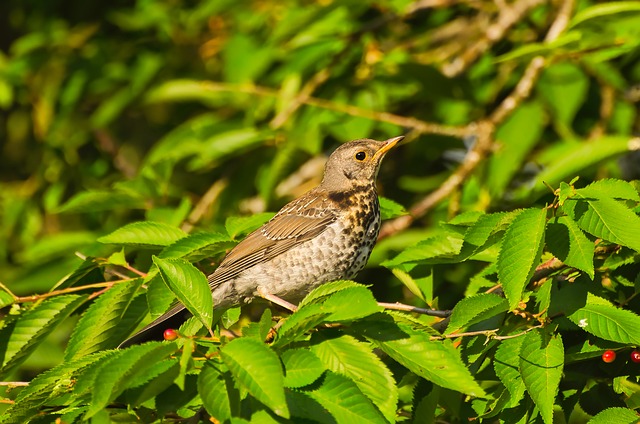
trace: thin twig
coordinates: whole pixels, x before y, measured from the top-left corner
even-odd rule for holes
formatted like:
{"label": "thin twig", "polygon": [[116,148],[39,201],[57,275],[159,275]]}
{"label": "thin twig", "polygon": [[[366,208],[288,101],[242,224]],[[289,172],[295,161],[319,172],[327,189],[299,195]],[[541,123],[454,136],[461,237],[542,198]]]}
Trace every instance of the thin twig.
{"label": "thin twig", "polygon": [[192,211],[185,222],[182,224],[181,229],[186,232],[190,232],[193,228],[195,223],[199,222],[202,217],[210,207],[220,196],[223,190],[228,186],[228,179],[221,179],[213,183],[207,191],[201,198]]}
{"label": "thin twig", "polygon": [[72,293],[95,288],[108,288],[116,284],[121,283],[126,281],[130,281],[130,279],[125,279],[121,280],[115,280],[107,282],[96,283],[84,285],[83,286],[71,287],[64,289],[52,291],[47,293],[30,295],[16,298],[15,303],[27,303],[34,302],[51,297],[57,296],[59,295]]}
{"label": "thin twig", "polygon": [[[343,113],[348,115],[366,118],[376,121],[389,123],[414,130],[420,133],[426,133],[442,135],[460,138],[464,137],[472,132],[473,126],[449,126],[431,122],[424,121],[416,118],[397,115],[391,113],[374,111],[351,105],[338,103],[330,100],[313,97],[309,97],[303,101],[304,104]],[[204,91],[242,93],[267,97],[277,97],[279,94],[277,90],[261,86],[242,84],[233,84],[210,81],[203,81],[197,84]]]}
{"label": "thin twig", "polygon": [[445,75],[449,77],[454,77],[458,75],[463,71],[481,55],[499,41],[504,38],[507,32],[512,26],[521,21],[524,16],[533,8],[543,3],[543,0],[520,0],[510,5],[506,4],[499,8],[500,12],[495,22],[487,27],[484,36],[476,40],[464,52],[451,62],[443,66],[442,70]]}
{"label": "thin twig", "polygon": [[396,302],[394,303],[378,302],[378,305],[386,309],[393,310],[409,312],[413,312],[425,315],[443,318],[445,318],[451,315],[451,310],[438,310],[422,308],[417,307]]}
{"label": "thin twig", "polygon": [[527,328],[527,329],[519,333],[511,335],[505,335],[501,336],[497,335],[499,328],[495,329],[475,331],[459,333],[446,334],[438,336],[431,336],[429,340],[438,340],[453,339],[461,337],[466,337],[484,335],[489,339],[498,340],[503,340],[515,338],[522,336],[531,331],[535,329],[542,328],[544,324],[540,324],[535,326]]}
{"label": "thin twig", "polygon": [[6,382],[2,381],[1,383],[0,381],[0,386],[6,386],[10,388],[19,387],[24,387],[29,385],[31,383],[27,382],[17,381],[10,382]]}

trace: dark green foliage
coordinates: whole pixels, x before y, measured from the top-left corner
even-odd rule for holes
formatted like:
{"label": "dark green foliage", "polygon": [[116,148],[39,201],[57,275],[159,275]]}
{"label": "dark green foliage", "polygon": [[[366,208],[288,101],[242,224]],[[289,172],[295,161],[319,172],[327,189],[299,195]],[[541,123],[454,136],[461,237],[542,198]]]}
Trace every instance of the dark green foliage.
{"label": "dark green foliage", "polygon": [[[640,365],[629,358],[640,345],[640,118],[640,7],[638,2],[556,1],[465,2],[379,1],[120,1],[104,2],[3,0],[0,4],[0,362],[0,422],[159,422],[176,421],[349,423],[354,422],[637,422],[640,409]],[[346,140],[368,137],[382,139],[405,134],[407,142],[388,154],[378,179],[385,226],[369,264],[357,280],[331,282],[310,293],[293,313],[258,305],[229,309],[217,323],[205,277],[240,239],[270,218],[275,210],[319,182],[324,154]],[[180,327],[178,339],[115,349],[134,329],[162,314],[178,298],[195,317]],[[375,300],[452,311],[447,320],[413,312],[385,310]],[[600,357],[608,349],[616,352],[616,360],[605,364]]]}

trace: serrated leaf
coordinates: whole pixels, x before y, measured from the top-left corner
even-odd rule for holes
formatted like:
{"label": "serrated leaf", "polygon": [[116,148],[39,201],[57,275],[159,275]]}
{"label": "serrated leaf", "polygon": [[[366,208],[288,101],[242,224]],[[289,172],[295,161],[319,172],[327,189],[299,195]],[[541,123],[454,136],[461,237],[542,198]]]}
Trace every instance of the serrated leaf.
{"label": "serrated leaf", "polygon": [[284,386],[290,388],[296,388],[306,386],[312,383],[318,379],[326,369],[326,368],[317,356],[311,350],[299,348],[297,349],[289,349],[282,353],[281,358],[285,368]]}
{"label": "serrated leaf", "polygon": [[450,340],[439,341],[430,339],[430,335],[423,331],[416,330],[407,325],[400,324],[396,325],[406,336],[390,340],[371,339],[373,343],[392,358],[416,374],[442,387],[478,397],[486,397],[485,392],[474,379],[460,357],[460,352],[454,348]]}
{"label": "serrated leaf", "polygon": [[404,264],[431,264],[457,262],[463,243],[463,239],[456,233],[446,232],[429,238],[407,248],[393,258],[385,261],[380,264],[383,266],[389,268],[395,267]]}
{"label": "serrated leaf", "polygon": [[546,209],[524,209],[516,216],[505,232],[497,262],[498,276],[509,304],[509,308],[513,310],[518,306],[524,289],[540,261],[544,245],[546,218]]}
{"label": "serrated leaf", "polygon": [[246,234],[258,228],[271,219],[275,214],[271,212],[267,212],[245,217],[239,217],[233,216],[226,219],[225,223],[225,227],[229,236],[233,239],[240,235]]}
{"label": "serrated leaf", "polygon": [[640,252],[640,217],[620,202],[610,198],[585,198],[578,194],[565,202],[563,209],[583,230],[595,236],[614,243],[629,247]]}
{"label": "serrated leaf", "polygon": [[61,213],[90,212],[103,211],[126,208],[127,209],[142,209],[145,205],[144,198],[127,193],[112,191],[94,191],[90,190],[77,194],[56,210],[56,212]]}
{"label": "serrated leaf", "polygon": [[211,416],[221,423],[231,418],[232,414],[232,404],[239,404],[239,394],[234,386],[230,373],[220,369],[222,365],[211,361],[207,361],[201,370],[198,376],[198,391],[204,407]]}
{"label": "serrated leaf", "polygon": [[120,228],[105,236],[98,238],[99,242],[107,244],[114,244],[147,247],[162,247],[167,246],[186,236],[186,233],[176,227],[164,223],[148,221],[130,223]]}
{"label": "serrated leaf", "polygon": [[593,280],[595,274],[593,261],[595,244],[589,240],[575,222],[567,216],[561,216],[554,219],[547,224],[546,240],[549,251],[556,257],[567,265],[583,271]]}
{"label": "serrated leaf", "polygon": [[332,321],[336,322],[349,321],[367,316],[383,310],[377,303],[370,290],[363,286],[356,286],[343,289],[327,297],[322,304],[324,310],[332,314],[327,317],[326,321]]}
{"label": "serrated leaf", "polygon": [[220,351],[222,359],[229,369],[238,383],[245,387],[250,394],[268,407],[276,414],[284,418],[289,418],[289,412],[284,393],[284,377],[280,360],[274,351],[258,340],[247,338],[237,338],[228,343]]}
{"label": "serrated leaf", "polygon": [[332,313],[319,304],[310,304],[302,307],[285,319],[277,334],[277,337],[273,344],[274,347],[281,347],[297,340],[311,329],[322,323]]}
{"label": "serrated leaf", "polygon": [[[314,422],[320,424],[336,424],[335,418],[315,400],[310,397],[306,392],[288,389],[286,392],[287,402],[290,408],[291,416],[305,420],[304,422]],[[296,422],[301,420],[292,419],[292,421]]]}
{"label": "serrated leaf", "polygon": [[27,358],[53,329],[65,319],[87,300],[87,296],[69,295],[64,295],[46,299],[20,315],[0,330],[0,375],[6,375]]}
{"label": "serrated leaf", "polygon": [[150,366],[143,375],[139,375],[133,380],[129,384],[132,388],[126,390],[123,395],[124,401],[134,407],[138,406],[161,393],[171,386],[179,376],[180,368],[177,358],[169,358],[164,360],[156,362]]}
{"label": "serrated leaf", "polygon": [[339,291],[355,287],[366,287],[361,284],[348,280],[339,280],[331,282],[325,283],[314,289],[308,294],[305,297],[299,304],[299,309],[306,305],[317,302],[322,301],[328,296]]}
{"label": "serrated leaf", "polygon": [[182,304],[196,317],[202,322],[207,329],[211,329],[213,318],[213,302],[210,289],[206,277],[196,268],[189,262],[181,258],[163,259],[153,256],[153,262],[157,267],[164,282],[171,290]]}
{"label": "serrated leaf", "polygon": [[1,422],[8,424],[12,423],[21,424],[31,421],[30,419],[40,413],[40,407],[46,404],[49,400],[57,397],[74,389],[74,381],[73,377],[79,373],[85,368],[90,365],[101,361],[113,353],[111,352],[101,352],[69,362],[64,362],[55,367],[40,374],[30,381],[28,386],[21,390],[16,397],[15,402],[6,412],[5,416],[7,419]]}
{"label": "serrated leaf", "polygon": [[600,412],[593,417],[588,422],[588,424],[637,424],[640,418],[634,410],[628,408],[616,407],[611,407]]}
{"label": "serrated leaf", "polygon": [[228,238],[230,237],[222,233],[205,232],[200,232],[187,235],[164,248],[157,256],[162,259],[175,258],[185,258],[192,262],[211,257],[233,247],[236,243]]}
{"label": "serrated leaf", "polygon": [[525,386],[520,374],[520,359],[516,352],[520,352],[522,345],[524,341],[524,337],[517,337],[509,339],[503,340],[498,347],[495,354],[493,363],[496,374],[509,393],[509,397],[508,407],[514,407],[518,405],[524,396]]}
{"label": "serrated leaf", "polygon": [[398,398],[398,389],[395,381],[390,371],[378,356],[374,354],[370,345],[359,341],[350,335],[342,335],[335,338],[325,338],[311,346],[311,350],[320,360],[325,367],[354,381],[358,387],[373,403],[382,413],[389,422],[393,422],[395,418]]}
{"label": "serrated leaf", "polygon": [[381,220],[386,220],[391,219],[408,214],[407,210],[400,204],[392,200],[383,197],[379,197],[380,212],[381,216]]}
{"label": "serrated leaf", "polygon": [[603,339],[626,344],[636,345],[640,345],[640,316],[630,311],[614,307],[605,300],[597,297],[589,293],[586,305],[572,313],[568,318],[574,323],[587,332]]}
{"label": "serrated leaf", "polygon": [[125,326],[121,321],[122,317],[133,299],[135,293],[142,284],[143,279],[139,278],[115,285],[98,297],[84,313],[76,325],[68,343],[65,353],[65,361],[69,361],[103,349],[114,348],[121,342],[123,337],[130,333],[138,322],[129,323]]}
{"label": "serrated leaf", "polygon": [[386,423],[385,419],[368,398],[364,395],[353,381],[345,377],[327,370],[320,387],[306,393],[324,407],[334,418],[336,422],[341,423]]}
{"label": "serrated leaf", "polygon": [[138,376],[144,375],[157,363],[176,351],[177,347],[175,343],[157,342],[151,342],[135,346],[119,351],[101,365],[95,372],[95,382],[100,382],[93,385],[91,403],[85,415],[85,419],[90,418],[98,413],[117,397],[135,381]]}
{"label": "serrated leaf", "polygon": [[592,197],[597,198],[610,198],[627,200],[640,201],[640,196],[633,185],[627,181],[616,179],[602,179],[594,182],[583,188],[576,190],[576,193],[586,198]]}
{"label": "serrated leaf", "polygon": [[560,335],[551,338],[545,343],[542,335],[539,331],[535,330],[525,335],[520,352],[520,374],[529,394],[538,408],[545,423],[549,424],[553,423],[553,407],[562,375],[564,363],[564,348]]}
{"label": "serrated leaf", "polygon": [[478,322],[485,320],[508,310],[508,302],[503,298],[491,293],[482,293],[463,299],[456,304],[452,312],[446,334],[450,334],[466,328]]}

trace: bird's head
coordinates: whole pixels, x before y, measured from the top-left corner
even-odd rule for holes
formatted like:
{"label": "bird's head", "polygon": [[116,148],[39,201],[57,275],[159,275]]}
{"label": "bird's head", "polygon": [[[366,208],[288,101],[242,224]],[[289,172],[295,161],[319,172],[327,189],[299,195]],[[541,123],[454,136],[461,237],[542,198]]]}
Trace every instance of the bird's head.
{"label": "bird's head", "polygon": [[330,191],[341,191],[359,185],[374,184],[380,167],[381,162],[386,153],[405,137],[400,136],[383,141],[378,141],[370,139],[361,139],[348,142],[337,148],[330,156],[326,164],[323,178],[321,186]]}

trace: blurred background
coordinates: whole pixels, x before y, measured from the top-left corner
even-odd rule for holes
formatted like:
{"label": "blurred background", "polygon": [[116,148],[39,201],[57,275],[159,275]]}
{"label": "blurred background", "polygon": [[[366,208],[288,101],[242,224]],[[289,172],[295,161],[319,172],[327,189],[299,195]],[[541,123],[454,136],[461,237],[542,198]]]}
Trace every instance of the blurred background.
{"label": "blurred background", "polygon": [[[374,284],[378,300],[412,302],[391,274],[375,265],[437,230],[438,223],[463,212],[504,210],[544,203],[552,198],[549,188],[580,175],[579,186],[599,177],[638,178],[640,75],[640,8],[636,2],[462,0],[299,1],[153,0],[90,2],[75,0],[2,0],[0,10],[0,282],[19,295],[47,291],[82,262],[74,253],[104,257],[113,251],[95,239],[127,223],[142,220],[162,221],[189,230],[223,228],[225,218],[276,210],[320,181],[324,156],[343,141],[366,137],[383,139],[407,133],[407,143],[388,154],[379,177],[380,194],[412,210],[449,178],[464,177],[441,199],[417,212],[411,228],[390,232],[374,252],[369,268],[357,280]],[[494,121],[490,147],[483,150],[478,162],[469,166],[469,149],[475,148],[477,124],[487,121],[522,79],[529,62],[536,56],[545,59],[542,71],[532,81],[531,92],[516,102],[512,111]],[[478,271],[469,263],[433,271],[435,306],[451,308],[469,283],[468,277]],[[559,16],[566,21],[560,34],[544,41]],[[41,368],[57,361],[54,354],[32,358]]]}

